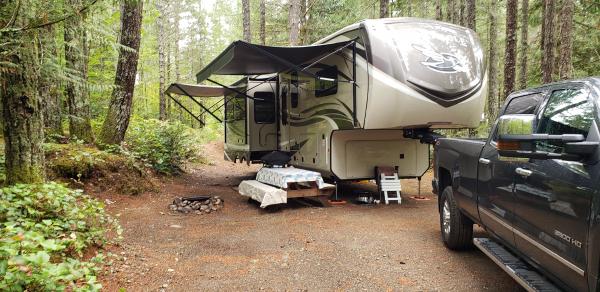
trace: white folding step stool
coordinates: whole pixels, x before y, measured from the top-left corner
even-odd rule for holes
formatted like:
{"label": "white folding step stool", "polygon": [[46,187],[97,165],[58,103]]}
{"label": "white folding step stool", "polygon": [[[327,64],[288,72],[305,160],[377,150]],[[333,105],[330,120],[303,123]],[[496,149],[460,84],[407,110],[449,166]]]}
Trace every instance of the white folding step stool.
{"label": "white folding step stool", "polygon": [[389,201],[397,201],[401,205],[401,187],[400,180],[397,173],[393,173],[393,175],[386,175],[381,172],[379,182],[380,186],[380,190],[384,193],[385,204],[389,204]]}

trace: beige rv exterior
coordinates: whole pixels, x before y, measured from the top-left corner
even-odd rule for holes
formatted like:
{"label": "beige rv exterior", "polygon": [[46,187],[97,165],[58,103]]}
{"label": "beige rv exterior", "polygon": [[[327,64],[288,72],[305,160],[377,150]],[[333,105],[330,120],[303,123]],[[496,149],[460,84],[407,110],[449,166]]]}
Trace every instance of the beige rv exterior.
{"label": "beige rv exterior", "polygon": [[[331,43],[352,40],[357,40],[355,69],[356,95],[352,81],[354,68],[352,50],[347,49],[321,60],[308,70],[323,80],[302,73],[284,72],[275,79],[250,90],[249,95],[271,90],[277,95],[274,101],[274,123],[256,123],[254,113],[255,100],[247,99],[247,147],[245,157],[228,157],[232,160],[261,161],[256,154],[250,158],[252,152],[284,151],[291,154],[291,165],[320,172],[326,177],[340,180],[373,179],[375,166],[397,166],[400,177],[421,177],[429,167],[429,145],[406,135],[406,130],[418,129],[423,130],[442,128],[477,128],[484,109],[487,89],[487,76],[481,47],[475,33],[466,28],[435,21],[410,18],[367,20],[345,28],[318,42]],[[248,89],[260,83],[249,78]]]}

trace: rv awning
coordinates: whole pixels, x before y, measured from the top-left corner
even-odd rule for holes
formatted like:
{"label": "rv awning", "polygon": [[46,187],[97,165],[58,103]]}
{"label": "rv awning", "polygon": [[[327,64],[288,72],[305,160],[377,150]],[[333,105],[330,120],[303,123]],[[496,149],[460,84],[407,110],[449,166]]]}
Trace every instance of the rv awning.
{"label": "rv awning", "polygon": [[243,87],[238,87],[232,86],[228,88],[225,88],[221,86],[197,85],[184,84],[180,83],[172,83],[164,93],[171,93],[181,95],[187,95],[193,97],[218,97],[227,95],[236,92],[230,89],[238,89],[242,91]]}
{"label": "rv awning", "polygon": [[266,46],[254,44],[239,40],[234,42],[230,45],[215,59],[207,66],[196,75],[198,84],[207,79],[213,74],[222,75],[257,75],[281,72],[307,63],[320,57],[325,56],[345,47],[350,45],[353,41],[348,41],[336,43],[305,46],[288,47]]}

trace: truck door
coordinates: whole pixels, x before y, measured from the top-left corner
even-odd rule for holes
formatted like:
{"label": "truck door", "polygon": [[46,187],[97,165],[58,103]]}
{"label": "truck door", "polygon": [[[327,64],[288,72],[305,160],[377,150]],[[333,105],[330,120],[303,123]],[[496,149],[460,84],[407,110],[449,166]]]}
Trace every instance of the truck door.
{"label": "truck door", "polygon": [[[497,130],[495,126],[490,136],[490,140],[483,149],[479,159],[478,170],[478,206],[480,218],[486,229],[510,245],[514,245],[513,223],[514,219],[515,201],[513,192],[513,188],[515,169],[522,163],[516,159],[510,161],[500,158],[496,146],[497,137],[496,132]],[[544,97],[538,93],[529,93],[529,94],[508,98],[510,101],[503,111],[503,114],[533,114]]]}
{"label": "truck door", "polygon": [[[599,177],[596,168],[587,163],[559,160],[544,160],[532,159],[517,170],[519,174],[515,175],[515,240],[517,248],[549,272],[560,277],[564,282],[574,290],[582,291],[588,289],[585,277],[587,239],[593,189]],[[598,131],[595,119],[594,103],[588,99],[589,92],[584,87],[574,87],[552,91],[545,107],[538,118],[537,133],[554,134],[581,134],[597,141]],[[559,153],[563,151],[564,143],[551,141],[553,142],[537,142],[535,150]]]}

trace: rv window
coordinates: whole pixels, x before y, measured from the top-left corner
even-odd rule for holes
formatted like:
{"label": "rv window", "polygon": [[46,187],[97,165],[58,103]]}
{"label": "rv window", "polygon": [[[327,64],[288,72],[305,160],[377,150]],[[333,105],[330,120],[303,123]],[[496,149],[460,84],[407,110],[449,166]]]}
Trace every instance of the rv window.
{"label": "rv window", "polygon": [[337,66],[331,66],[316,73],[317,76],[324,79],[315,79],[315,97],[320,97],[332,95],[337,93],[337,86],[338,82],[337,79],[338,75],[338,71]]}
{"label": "rv window", "polygon": [[254,101],[254,119],[255,123],[260,124],[269,124],[275,122],[275,109],[274,94],[271,92],[256,92],[254,95],[255,100]]}

